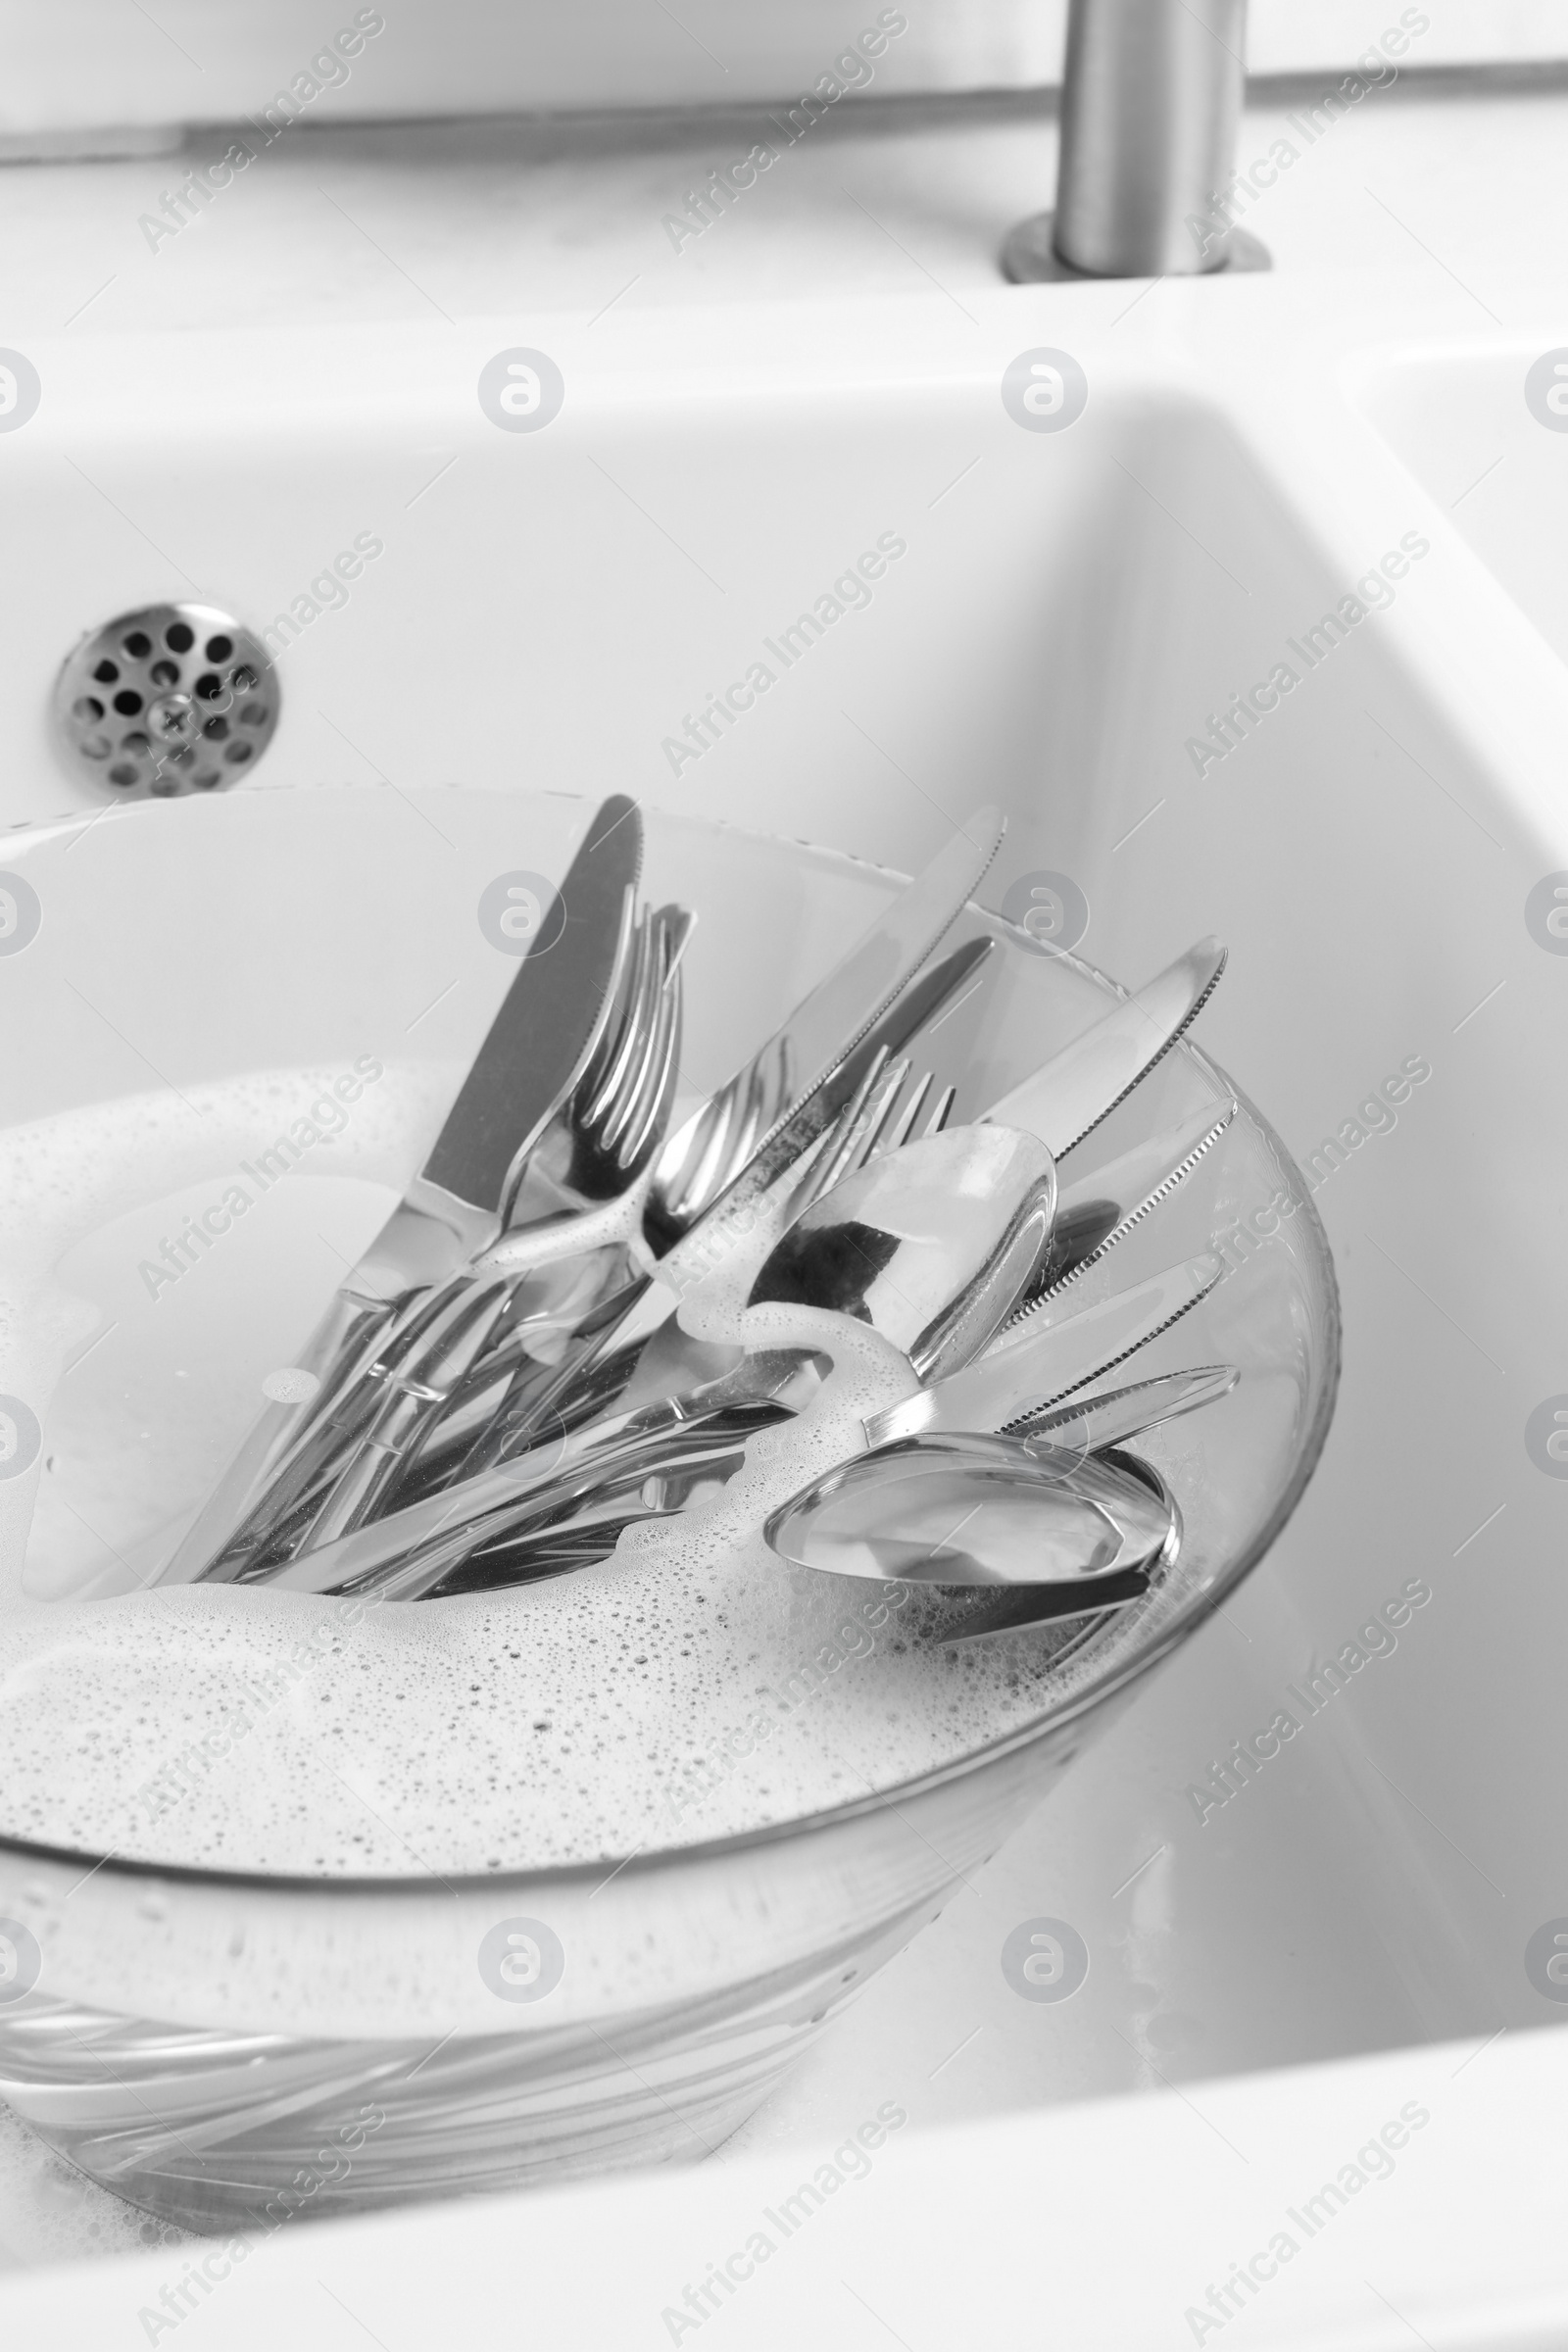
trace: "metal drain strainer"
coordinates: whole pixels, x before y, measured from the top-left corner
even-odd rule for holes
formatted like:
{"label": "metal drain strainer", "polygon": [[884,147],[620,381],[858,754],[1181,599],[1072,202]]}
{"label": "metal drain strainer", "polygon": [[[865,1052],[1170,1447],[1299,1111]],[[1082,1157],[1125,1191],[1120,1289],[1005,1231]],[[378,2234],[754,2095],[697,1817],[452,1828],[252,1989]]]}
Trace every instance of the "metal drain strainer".
{"label": "metal drain strainer", "polygon": [[253,767],[270,742],[281,703],[276,673],[263,645],[247,628],[215,606],[167,603],[122,614],[86,637],[65,662],[55,688],[55,715],[70,766],[118,798],[174,795],[231,785]]}

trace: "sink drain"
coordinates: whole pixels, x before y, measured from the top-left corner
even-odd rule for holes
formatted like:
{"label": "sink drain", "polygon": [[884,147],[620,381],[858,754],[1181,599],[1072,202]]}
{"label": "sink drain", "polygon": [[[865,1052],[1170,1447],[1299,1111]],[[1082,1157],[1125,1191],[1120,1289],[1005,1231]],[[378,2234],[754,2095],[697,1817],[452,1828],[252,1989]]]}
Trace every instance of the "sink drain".
{"label": "sink drain", "polygon": [[55,714],[70,766],[118,798],[169,796],[231,785],[253,767],[270,743],[277,721],[280,694],[275,671],[260,640],[234,618],[214,606],[166,603],[120,615],[85,638],[65,662],[55,689]]}

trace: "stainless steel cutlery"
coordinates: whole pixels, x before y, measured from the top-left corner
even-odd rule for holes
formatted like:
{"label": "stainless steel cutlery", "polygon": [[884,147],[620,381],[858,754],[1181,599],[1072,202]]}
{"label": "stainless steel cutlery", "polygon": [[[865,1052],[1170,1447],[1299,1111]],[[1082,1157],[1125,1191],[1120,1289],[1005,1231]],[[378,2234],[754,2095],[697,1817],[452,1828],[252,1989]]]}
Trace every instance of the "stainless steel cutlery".
{"label": "stainless steel cutlery", "polygon": [[505,1204],[534,1143],[586,1068],[610,1011],[644,854],[641,820],[634,803],[616,795],[597,809],[559,892],[561,921],[548,909],[425,1161],[373,1245],[346,1278],[299,1356],[298,1367],[320,1384],[309,1405],[272,1403],[262,1413],[162,1574],[163,1582],[191,1581],[244,1527],[281,1465],[377,1357],[401,1309],[488,1247],[503,1229]]}
{"label": "stainless steel cutlery", "polygon": [[[1174,1046],[1219,980],[1225,951],[1207,940],[1107,1012],[967,1127],[951,1126],[956,1092],[920,1064],[920,1040],[981,974],[996,943],[982,936],[932,959],[994,857],[1003,824],[986,810],[949,843],[763,1045],[670,1133],[679,1068],[688,911],[636,908],[642,831],[634,805],[614,799],[598,809],[560,891],[565,918],[526,956],[419,1176],[317,1330],[303,1359],[321,1384],[310,1404],[265,1414],[166,1568],[164,1581],[220,1581],[409,1600],[558,1575],[606,1555],[627,1524],[697,1508],[744,1465],[749,1439],[811,1405],[844,1319],[867,1328],[906,1365],[910,1394],[864,1419],[856,1454],[770,1516],[767,1543],[797,1566],[948,1587],[1008,1587],[995,1610],[963,1616],[954,1640],[1126,1605],[1170,1567],[1181,1543],[1180,1513],[1156,1473],[1114,1450],[1155,1423],[1219,1399],[1238,1376],[1212,1366],[1076,1400],[1208,1296],[1223,1271],[1217,1258],[1185,1258],[1108,1295],[1100,1276],[1128,1233],[1158,1213],[1227,1130],[1237,1105],[1220,1098],[1083,1174],[1056,1167]],[[825,1316],[820,1344],[743,1343],[733,1319],[735,1253],[752,1249],[745,1303]]]}

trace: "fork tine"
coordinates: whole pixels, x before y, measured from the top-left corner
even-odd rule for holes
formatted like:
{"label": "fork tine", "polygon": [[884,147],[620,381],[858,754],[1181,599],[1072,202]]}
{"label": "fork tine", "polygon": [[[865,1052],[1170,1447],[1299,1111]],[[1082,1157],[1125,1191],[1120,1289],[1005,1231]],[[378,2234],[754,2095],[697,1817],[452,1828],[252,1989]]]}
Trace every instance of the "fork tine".
{"label": "fork tine", "polygon": [[642,933],[642,913],[633,906],[632,894],[628,889],[624,922],[616,956],[611,1002],[591,1056],[585,1066],[574,1101],[584,1112],[596,1102],[607,1071],[625,1031],[635,981],[637,953]]}
{"label": "fork tine", "polygon": [[897,1120],[889,1124],[884,1134],[872,1149],[878,1154],[900,1149],[908,1139],[933,1082],[933,1073],[926,1071],[909,1092]]}
{"label": "fork tine", "polygon": [[683,999],[679,966],[668,963],[669,928],[662,925],[660,963],[666,974],[656,995],[647,1051],[636,1089],[614,1136],[607,1135],[607,1144],[614,1145],[622,1170],[639,1168],[657,1125],[666,1121],[672,1080],[678,1059]]}
{"label": "fork tine", "polygon": [[592,1090],[585,1098],[585,1117],[590,1124],[597,1125],[617,1101],[630,1062],[640,1046],[650,968],[653,958],[652,911],[645,907],[639,917],[624,1006],[619,1008],[615,1034],[607,1040],[607,1048],[602,1066],[594,1073]]}
{"label": "fork tine", "polygon": [[841,1176],[858,1171],[889,1148],[886,1138],[907,1083],[911,1067],[908,1057],[902,1057],[897,1063],[890,1064],[877,1099],[868,1104],[859,1134],[854,1141],[850,1163],[841,1172]]}
{"label": "fork tine", "polygon": [[639,1170],[652,1157],[659,1142],[667,1133],[676,1098],[684,1015],[683,987],[680,971],[676,966],[664,995],[660,1058],[633,1149],[634,1163]]}
{"label": "fork tine", "polygon": [[910,1070],[908,1060],[888,1061],[885,1048],[877,1055],[841,1118],[835,1141],[813,1165],[809,1181],[809,1198],[794,1204],[797,1214],[865,1163]]}
{"label": "fork tine", "polygon": [[672,1200],[672,1213],[684,1219],[694,1214],[702,1201],[717,1192],[722,1169],[730,1163],[735,1130],[742,1114],[742,1105],[737,1095],[728,1093],[709,1103],[700,1126],[683,1153],[683,1184]]}
{"label": "fork tine", "polygon": [[662,909],[649,920],[648,951],[640,976],[641,983],[628,1032],[627,1051],[619,1059],[615,1079],[600,1108],[598,1144],[606,1155],[614,1155],[636,1117],[660,1045],[661,1013],[664,1007],[663,983],[666,956],[666,909]]}
{"label": "fork tine", "polygon": [[957,1091],[956,1085],[951,1085],[942,1091],[923,1131],[923,1140],[931,1138],[945,1130],[955,1104]]}
{"label": "fork tine", "polygon": [[[789,1195],[789,1212],[792,1219],[804,1213],[841,1175],[847,1149],[857,1137],[867,1103],[878,1096],[888,1061],[887,1049],[879,1049],[851,1099],[830,1122],[818,1140],[804,1173],[798,1175],[794,1189]],[[791,1171],[785,1171],[778,1182],[787,1183]]]}
{"label": "fork tine", "polygon": [[697,925],[697,915],[691,910],[672,905],[665,908],[663,986],[670,987],[678,973],[687,948]]}

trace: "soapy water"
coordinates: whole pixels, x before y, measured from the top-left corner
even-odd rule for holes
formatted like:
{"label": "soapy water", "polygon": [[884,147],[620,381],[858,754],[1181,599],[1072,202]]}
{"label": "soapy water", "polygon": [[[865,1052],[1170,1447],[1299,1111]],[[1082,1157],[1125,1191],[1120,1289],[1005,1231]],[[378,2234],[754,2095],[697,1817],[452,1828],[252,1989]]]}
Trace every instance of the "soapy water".
{"label": "soapy water", "polygon": [[[679,1313],[692,1337],[817,1351],[831,1367],[806,1410],[748,1441],[744,1466],[712,1499],[677,1517],[628,1527],[604,1562],[532,1586],[407,1605],[217,1586],[173,1587],[37,1600],[15,1572],[0,1584],[0,1833],[74,1850],[200,1867],[336,1876],[458,1875],[597,1861],[757,1830],[872,1795],[957,1761],[1037,1717],[1056,1694],[1067,1653],[1082,1649],[1083,1620],[951,1647],[970,1599],[793,1568],[769,1551],[759,1531],[771,1510],[862,1446],[861,1420],[916,1387],[906,1357],[871,1331],[816,1309],[743,1301],[783,1221],[781,1197]],[[101,1319],[57,1274],[73,1244],[126,1204],[214,1180],[316,1075],[295,1071],[206,1090],[200,1135],[167,1099],[102,1106],[0,1138],[0,1174],[14,1205],[0,1269],[0,1392],[46,1394]],[[376,1166],[428,1121],[434,1077],[393,1070],[342,1141],[341,1172]],[[204,1335],[209,1359],[182,1368],[181,1409],[199,1421],[231,1338],[215,1312]]]}

